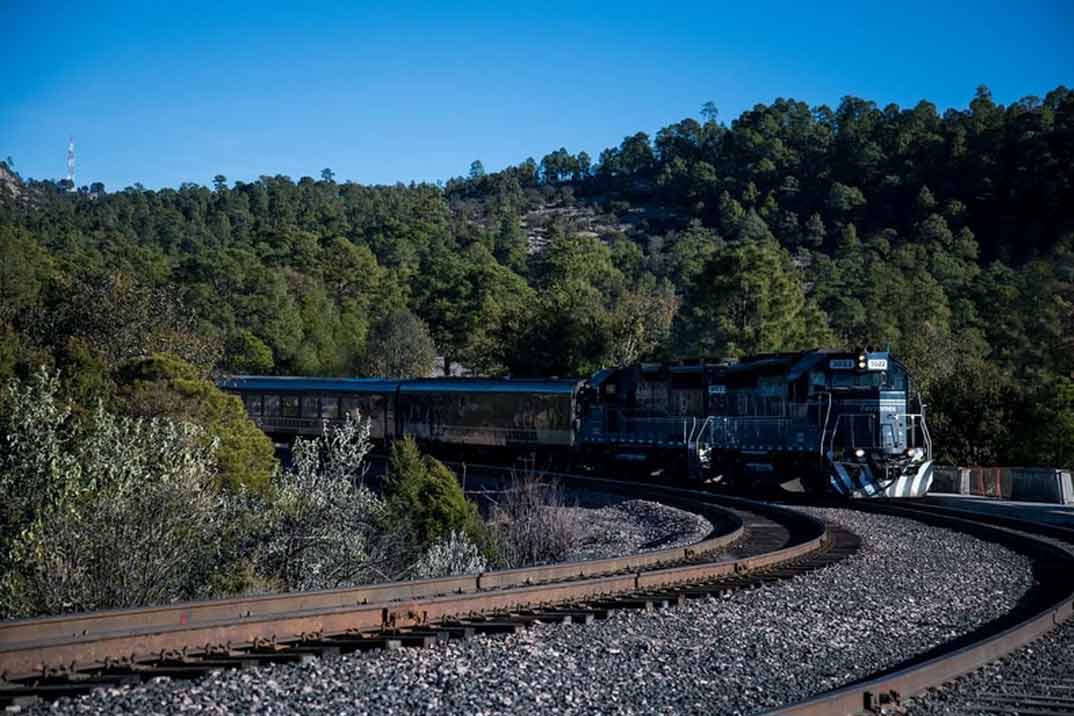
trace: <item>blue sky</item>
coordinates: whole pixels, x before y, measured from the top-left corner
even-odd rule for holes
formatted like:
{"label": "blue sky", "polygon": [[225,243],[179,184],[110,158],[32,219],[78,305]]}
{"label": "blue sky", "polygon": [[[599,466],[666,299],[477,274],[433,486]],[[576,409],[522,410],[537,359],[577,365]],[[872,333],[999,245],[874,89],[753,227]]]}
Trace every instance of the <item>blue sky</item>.
{"label": "blue sky", "polygon": [[312,175],[331,166],[338,179],[372,183],[443,179],[464,173],[477,157],[490,171],[562,147],[594,155],[637,130],[649,132],[697,112],[704,101],[713,100],[727,123],[751,105],[781,96],[834,105],[847,94],[906,107],[925,97],[942,108],[966,106],[978,84],[988,84],[999,103],[1045,93],[1059,84],[1074,85],[1074,0],[1051,2],[872,2],[666,3],[366,3],[362,2],[250,3],[52,3],[0,0],[0,26],[7,29],[0,53],[0,157],[12,156],[22,176],[62,178],[67,138],[72,134],[77,142],[79,184],[102,180],[110,190],[140,182],[153,188],[191,181],[208,185],[215,174],[249,181],[262,174]]}

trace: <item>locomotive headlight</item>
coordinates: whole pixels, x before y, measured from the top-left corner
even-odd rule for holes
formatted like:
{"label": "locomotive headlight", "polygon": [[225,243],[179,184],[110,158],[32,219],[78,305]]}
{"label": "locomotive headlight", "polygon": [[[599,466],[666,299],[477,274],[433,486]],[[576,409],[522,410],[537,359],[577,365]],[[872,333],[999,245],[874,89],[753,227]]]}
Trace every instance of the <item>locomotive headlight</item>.
{"label": "locomotive headlight", "polygon": [[867,366],[867,355],[863,352],[858,354],[858,369],[865,369]]}
{"label": "locomotive headlight", "polygon": [[855,457],[860,459],[864,457],[865,455],[865,450],[860,448],[859,448],[854,451],[854,453]]}

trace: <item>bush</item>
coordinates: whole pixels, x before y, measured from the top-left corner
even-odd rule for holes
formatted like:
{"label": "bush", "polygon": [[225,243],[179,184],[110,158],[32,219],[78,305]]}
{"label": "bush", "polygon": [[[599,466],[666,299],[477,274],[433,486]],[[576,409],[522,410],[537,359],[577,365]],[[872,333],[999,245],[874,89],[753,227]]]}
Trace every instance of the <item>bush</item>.
{"label": "bush", "polygon": [[383,576],[385,570],[378,568],[378,554],[387,547],[379,532],[384,516],[384,504],[363,482],[364,460],[371,447],[369,420],[349,417],[341,427],[330,428],[317,440],[297,439],[292,450],[292,466],[277,479],[275,494],[265,514],[266,531],[257,548],[258,571],[273,584],[286,591],[325,589],[367,582]]}
{"label": "bush", "polygon": [[203,377],[195,367],[170,354],[156,354],[126,362],[116,371],[118,412],[143,417],[168,417],[192,422],[204,427],[207,438],[217,440],[218,485],[233,491],[243,488],[265,490],[278,466],[272,442],[248,416],[240,398],[222,391],[210,380]]}
{"label": "bush", "polygon": [[221,560],[225,534],[223,500],[213,488],[215,445],[197,425],[164,419],[144,419],[114,416],[100,409],[79,421],[72,418],[69,408],[58,400],[59,380],[43,371],[29,384],[9,383],[7,394],[8,413],[4,455],[0,467],[0,499],[2,506],[3,575],[0,579],[0,614],[6,617],[24,617],[68,611],[140,606],[202,596],[209,576]]}
{"label": "bush", "polygon": [[454,575],[479,573],[487,570],[487,562],[479,547],[468,539],[463,533],[453,531],[445,538],[432,545],[419,560],[414,569],[415,577],[422,578],[446,577]]}
{"label": "bush", "polygon": [[486,543],[485,529],[476,505],[467,499],[454,473],[442,463],[430,456],[423,456],[412,437],[408,437],[393,444],[389,464],[389,474],[384,483],[384,498],[396,525],[409,525],[413,531],[417,548],[424,551],[453,532],[460,532],[473,542],[480,544]]}
{"label": "bush", "polygon": [[576,511],[568,506],[563,488],[558,482],[541,479],[536,475],[516,475],[493,508],[490,523],[500,562],[508,569],[560,561],[581,542],[583,528]]}
{"label": "bush", "polygon": [[[75,414],[58,396],[62,386],[57,376],[41,371],[31,383],[11,382],[3,398],[5,435],[0,453],[0,618],[24,617],[69,611],[132,607],[240,593],[324,589],[416,575],[431,576],[484,570],[485,529],[475,506],[466,499],[453,474],[444,465],[419,453],[412,439],[395,445],[386,503],[364,484],[365,460],[371,447],[369,421],[354,417],[315,440],[298,440],[293,449],[293,465],[262,492],[217,489],[216,440],[195,423],[170,418],[115,416],[99,408],[91,414]],[[174,367],[158,357],[139,364],[140,375],[170,374]],[[135,394],[157,399],[172,393],[144,390],[142,383],[159,386],[158,380],[134,381]]]}

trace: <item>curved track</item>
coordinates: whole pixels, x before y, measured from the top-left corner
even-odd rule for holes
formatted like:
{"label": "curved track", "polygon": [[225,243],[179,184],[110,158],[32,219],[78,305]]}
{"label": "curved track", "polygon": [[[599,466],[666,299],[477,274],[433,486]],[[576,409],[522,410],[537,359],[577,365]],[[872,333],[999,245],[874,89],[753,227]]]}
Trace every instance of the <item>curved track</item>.
{"label": "curved track", "polygon": [[1029,643],[1072,616],[1074,612],[1074,529],[976,513],[927,503],[891,503],[856,504],[860,509],[913,519],[929,524],[970,533],[981,539],[997,542],[1034,558],[1036,584],[1013,612],[957,640],[907,661],[881,673],[800,703],[769,711],[768,715],[823,716],[866,713],[896,713],[901,701],[972,671]]}
{"label": "curved track", "polygon": [[534,621],[590,621],[620,609],[647,609],[785,578],[828,565],[857,549],[857,538],[795,511],[762,503],[692,491],[562,475],[574,486],[653,499],[703,514],[718,527],[708,539],[693,545],[615,558],[329,591],[262,596],[0,623],[0,704],[82,693],[97,687],[166,675],[177,678],[198,676],[215,669],[302,660],[362,649],[428,645],[438,640],[467,637],[475,633],[515,631]]}

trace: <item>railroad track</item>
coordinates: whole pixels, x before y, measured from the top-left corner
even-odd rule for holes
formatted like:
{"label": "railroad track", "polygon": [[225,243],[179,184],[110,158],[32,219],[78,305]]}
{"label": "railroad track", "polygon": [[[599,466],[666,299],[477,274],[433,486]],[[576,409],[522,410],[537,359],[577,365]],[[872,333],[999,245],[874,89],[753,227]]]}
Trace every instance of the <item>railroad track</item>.
{"label": "railroad track", "polygon": [[[1033,558],[1036,583],[1014,611],[958,639],[877,674],[807,700],[767,712],[766,716],[828,716],[873,713],[898,714],[904,701],[931,689],[944,689],[944,685],[1030,643],[1071,617],[1074,612],[1074,529],[1025,521],[1010,517],[977,514],[969,511],[917,501],[859,504],[858,508],[967,532],[979,538],[997,542]],[[960,704],[945,704],[945,713],[976,713],[1053,715],[1074,714],[1074,679],[1059,680],[1030,680],[1019,684],[1014,694],[985,692],[973,695]]]}
{"label": "railroad track", "polygon": [[757,502],[676,489],[571,477],[572,484],[645,497],[700,512],[721,528],[706,540],[689,546],[615,558],[337,590],[199,602],[142,609],[70,615],[0,624],[0,706],[80,694],[97,688],[142,681],[159,676],[194,678],[215,670],[312,659],[363,650],[423,646],[482,633],[516,632],[535,622],[590,622],[624,609],[654,609],[784,579],[824,567],[856,551],[859,538],[799,512]]}

